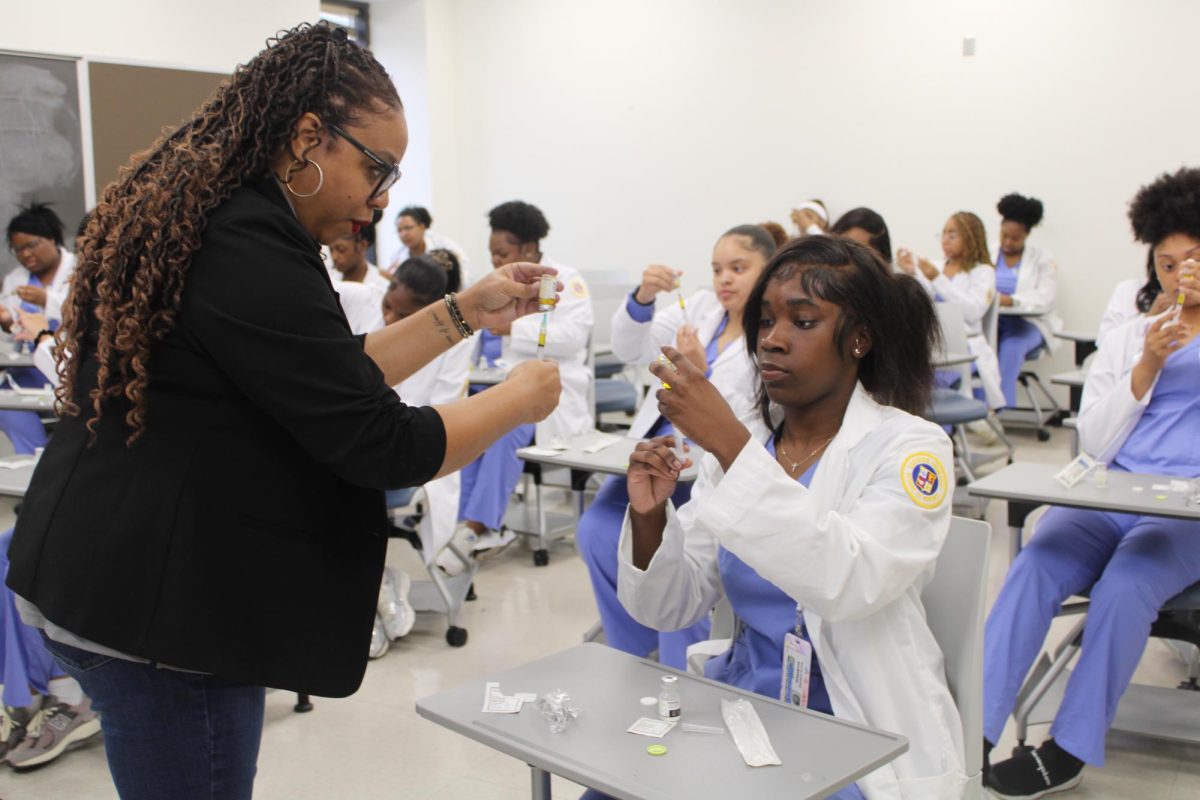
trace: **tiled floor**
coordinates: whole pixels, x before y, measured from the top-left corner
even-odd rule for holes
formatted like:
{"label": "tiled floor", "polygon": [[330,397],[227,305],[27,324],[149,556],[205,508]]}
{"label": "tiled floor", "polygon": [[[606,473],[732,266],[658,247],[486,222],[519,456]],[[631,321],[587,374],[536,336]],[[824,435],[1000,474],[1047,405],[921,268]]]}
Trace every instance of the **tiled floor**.
{"label": "tiled floor", "polygon": [[[354,697],[342,700],[316,699],[312,714],[292,713],[293,696],[280,692],[269,694],[256,797],[269,799],[450,800],[489,798],[518,800],[529,797],[528,767],[417,717],[415,699],[482,674],[508,668],[575,644],[597,619],[586,572],[569,542],[553,548],[550,565],[535,569],[528,549],[518,544],[485,565],[476,582],[479,600],[468,605],[464,617],[471,639],[463,649],[446,646],[442,617],[420,614],[416,628],[386,656],[370,665],[363,687]],[[1113,734],[1109,739],[1107,768],[1087,770],[1082,786],[1069,796],[1081,798],[1200,798],[1200,748]],[[4,800],[83,800],[116,798],[106,769],[101,741],[69,753],[43,770],[27,774],[0,771],[0,797]],[[1182,661],[1164,642],[1151,641],[1135,681],[1172,687],[1185,676]],[[1017,435],[1018,460],[1064,462],[1068,456],[1067,431],[1056,431],[1052,442],[1040,445],[1031,436]],[[1008,533],[1003,526],[1003,506],[993,503],[987,515],[994,527],[990,595],[997,593],[1007,564]],[[393,543],[392,562],[420,575],[408,544]],[[556,779],[555,796],[574,799],[579,788]],[[998,750],[1005,753],[1014,744],[1007,733]],[[0,507],[0,523],[11,517],[10,505]]]}

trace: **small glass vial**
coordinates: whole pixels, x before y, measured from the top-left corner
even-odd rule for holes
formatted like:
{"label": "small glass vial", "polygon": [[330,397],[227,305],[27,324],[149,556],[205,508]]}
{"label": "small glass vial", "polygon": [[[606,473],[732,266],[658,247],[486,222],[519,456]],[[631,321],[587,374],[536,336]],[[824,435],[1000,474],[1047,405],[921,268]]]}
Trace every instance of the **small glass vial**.
{"label": "small glass vial", "polygon": [[1106,462],[1097,462],[1092,470],[1092,477],[1093,485],[1097,488],[1106,488],[1108,484],[1108,472]]}
{"label": "small glass vial", "polygon": [[678,676],[668,675],[662,677],[660,683],[660,691],[658,697],[658,713],[661,719],[668,721],[675,722],[681,718],[681,700],[678,688]]}
{"label": "small glass vial", "polygon": [[555,276],[551,275],[544,275],[540,278],[538,301],[538,310],[544,312],[552,310],[555,308],[557,301],[557,280]]}

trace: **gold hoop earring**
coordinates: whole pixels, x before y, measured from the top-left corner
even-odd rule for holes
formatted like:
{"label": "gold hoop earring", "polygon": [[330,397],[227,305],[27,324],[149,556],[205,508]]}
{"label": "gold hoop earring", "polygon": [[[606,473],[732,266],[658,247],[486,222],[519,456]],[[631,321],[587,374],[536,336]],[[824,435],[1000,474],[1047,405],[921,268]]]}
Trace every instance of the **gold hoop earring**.
{"label": "gold hoop earring", "polygon": [[[285,178],[283,182],[288,191],[296,197],[301,198],[311,198],[320,191],[323,186],[323,171],[319,164],[313,160],[309,160],[305,163],[301,162],[297,159],[290,164],[285,172]],[[293,173],[301,170],[309,164],[315,167],[318,173],[319,178],[317,187],[311,192],[304,194],[295,191],[291,185],[291,180],[295,177]],[[298,171],[292,168],[297,164],[301,165]]]}

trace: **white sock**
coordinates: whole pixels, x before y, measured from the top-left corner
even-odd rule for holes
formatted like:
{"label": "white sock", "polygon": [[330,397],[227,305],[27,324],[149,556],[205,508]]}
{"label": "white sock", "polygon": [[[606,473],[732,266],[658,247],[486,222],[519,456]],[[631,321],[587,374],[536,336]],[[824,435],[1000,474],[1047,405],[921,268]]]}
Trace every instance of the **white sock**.
{"label": "white sock", "polygon": [[77,705],[83,701],[83,693],[81,688],[77,681],[72,678],[67,676],[53,679],[49,682],[49,692],[62,701],[71,706]]}

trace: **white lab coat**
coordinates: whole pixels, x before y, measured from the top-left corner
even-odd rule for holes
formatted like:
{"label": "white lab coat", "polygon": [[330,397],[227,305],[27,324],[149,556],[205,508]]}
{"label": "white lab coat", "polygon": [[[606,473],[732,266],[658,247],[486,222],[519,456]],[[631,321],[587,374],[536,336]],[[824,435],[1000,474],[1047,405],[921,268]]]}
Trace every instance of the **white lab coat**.
{"label": "white lab coat", "polygon": [[[684,322],[684,312],[674,302],[666,307],[657,309],[651,322],[640,323],[632,319],[623,301],[613,315],[611,329],[611,344],[614,354],[625,363],[646,367],[659,356],[663,345],[674,344],[677,331]],[[746,351],[744,339],[740,336],[724,349],[713,364],[710,380],[730,405],[740,419],[754,412],[758,382],[754,366]],[[725,312],[714,292],[703,288],[686,299],[687,319],[696,329],[699,342],[706,347],[711,343]],[[660,416],[652,390],[642,403],[628,433],[633,438],[645,437]]]}
{"label": "white lab coat", "polygon": [[[465,252],[461,246],[448,237],[436,233],[431,229],[427,229],[424,235],[425,254],[438,249],[448,250],[456,256],[459,263],[463,289],[471,284],[469,262]],[[393,273],[397,267],[411,256],[409,248],[401,243],[396,257],[388,271]]]}
{"label": "white lab coat", "polygon": [[[70,280],[76,265],[76,256],[64,248],[61,252],[61,259],[59,267],[51,284],[46,288],[47,300],[45,307],[45,314],[49,320],[62,321],[62,307],[69,290]],[[17,287],[27,285],[31,277],[30,271],[18,263],[4,278],[0,291],[3,296],[3,302],[13,316],[14,321],[19,320],[18,311],[21,301],[14,293]]]}
{"label": "white lab coat", "polygon": [[931,295],[939,295],[946,301],[960,304],[963,312],[968,348],[976,358],[974,363],[990,409],[1003,408],[1006,402],[1001,385],[999,365],[994,346],[996,326],[996,313],[995,268],[985,264],[978,264],[969,271],[961,271],[948,279],[943,273],[945,262],[935,262],[940,274],[931,282],[920,269],[915,269],[915,276]]}
{"label": "white lab coat", "polygon": [[359,336],[382,328],[384,324],[382,313],[382,302],[385,291],[378,288],[377,284],[367,282],[361,283],[345,281],[336,281],[334,285],[340,304],[354,334]]}
{"label": "white lab coat", "polygon": [[[559,364],[562,389],[558,406],[546,419],[536,425],[536,441],[539,446],[548,447],[556,437],[566,438],[594,430],[594,408],[589,406],[591,384],[594,379],[594,369],[587,363],[589,343],[594,323],[593,307],[587,284],[577,270],[543,257],[540,264],[558,269],[557,276],[564,286],[558,305],[549,313],[545,355]],[[513,321],[510,335],[502,337],[502,357],[511,366],[537,357],[537,342],[543,314],[536,312]]]}
{"label": "white lab coat", "polygon": [[[367,262],[367,270],[362,283],[376,289],[382,293],[386,293],[390,285],[390,278],[372,263]],[[356,283],[353,281],[346,281],[341,273],[332,266],[332,258],[330,258],[328,264],[331,278],[336,288],[348,283]]]}
{"label": "white lab coat", "polygon": [[1103,339],[1105,334],[1142,313],[1137,309],[1137,300],[1141,287],[1145,285],[1145,279],[1128,279],[1118,283],[1111,295],[1101,320],[1097,333],[1097,342]]}
{"label": "white lab coat", "polygon": [[[394,388],[403,402],[411,406],[445,405],[462,399],[466,393],[473,342],[468,339],[453,346]],[[461,473],[456,471],[424,484],[427,510],[421,521],[418,532],[422,542],[425,561],[428,565],[453,537],[457,522],[460,497]]]}
{"label": "white lab coat", "polygon": [[[636,620],[659,630],[676,630],[694,623],[711,609],[722,593],[718,564],[719,547],[724,547],[803,606],[807,625],[836,717],[903,734],[909,739],[909,752],[857,781],[869,800],[926,800],[960,798],[966,783],[962,722],[945,680],[942,652],[927,625],[921,594],[930,578],[949,527],[953,489],[953,452],[948,438],[938,426],[902,411],[877,404],[860,385],[851,398],[841,429],[820,460],[809,489],[801,486],[779,466],[763,445],[771,434],[759,419],[746,420],[753,436],[725,474],[711,454],[703,458],[690,501],[677,511],[670,506],[662,544],[645,572],[632,565],[632,537],[627,513],[619,547],[618,597]],[[930,509],[917,504],[902,476],[912,456],[926,463],[939,462],[940,502]]]}
{"label": "white lab coat", "polygon": [[[1135,399],[1132,389],[1132,371],[1142,356],[1147,329],[1160,315],[1153,318],[1140,314],[1108,332],[1101,342],[1089,369],[1083,390],[1077,431],[1081,451],[1105,463],[1111,462],[1135,428],[1154,395],[1157,378],[1141,400]],[[1163,315],[1174,313],[1169,309]]]}
{"label": "white lab coat", "polygon": [[[1052,352],[1058,347],[1058,341],[1054,334],[1062,330],[1063,326],[1062,320],[1055,314],[1057,264],[1050,253],[1027,242],[1017,274],[1018,278],[1016,289],[1012,296],[1015,307],[1027,311],[1036,311],[1038,315],[1026,317],[1042,334],[1047,351]],[[993,262],[998,263],[1000,252],[999,246],[993,246]]]}

